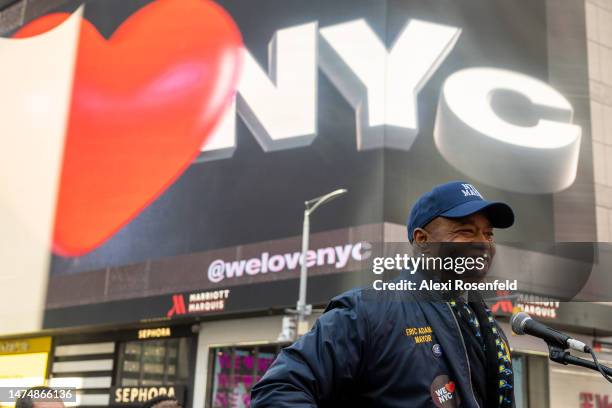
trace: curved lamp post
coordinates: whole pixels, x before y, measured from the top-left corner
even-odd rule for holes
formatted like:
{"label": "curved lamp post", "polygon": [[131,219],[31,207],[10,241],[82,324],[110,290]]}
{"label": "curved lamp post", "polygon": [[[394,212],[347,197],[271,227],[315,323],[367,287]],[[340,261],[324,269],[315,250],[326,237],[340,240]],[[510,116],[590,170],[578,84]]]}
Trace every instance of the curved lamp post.
{"label": "curved lamp post", "polygon": [[299,294],[296,310],[298,317],[297,331],[296,335],[298,336],[307,332],[307,326],[306,317],[311,314],[312,305],[306,305],[307,277],[307,266],[306,257],[309,243],[310,223],[310,215],[314,213],[319,207],[347,193],[346,189],[342,188],[334,191],[322,196],[306,201],[305,202],[305,207],[303,225],[301,264]]}

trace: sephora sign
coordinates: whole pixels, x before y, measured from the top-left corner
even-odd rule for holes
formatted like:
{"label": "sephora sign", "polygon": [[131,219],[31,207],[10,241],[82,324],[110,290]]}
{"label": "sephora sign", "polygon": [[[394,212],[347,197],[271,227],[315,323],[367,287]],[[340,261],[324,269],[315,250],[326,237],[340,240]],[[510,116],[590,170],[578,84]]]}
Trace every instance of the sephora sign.
{"label": "sephora sign", "polygon": [[[202,149],[201,161],[232,157],[236,146],[235,120],[238,113],[265,152],[308,146],[317,135],[317,68],[323,72],[355,110],[358,151],[383,147],[408,151],[419,134],[417,98],[419,92],[453,49],[461,34],[460,28],[413,19],[408,21],[389,50],[363,18],[321,28],[315,22],[278,30],[269,44],[269,73],[265,72],[247,49],[237,99],[212,137]],[[553,193],[564,189],[572,184],[576,176],[582,128],[572,123],[573,108],[566,98],[546,83],[520,73],[496,68],[478,67],[458,70],[446,79],[440,91],[433,137],[439,152],[453,166],[466,175],[479,181],[505,190],[523,193]],[[501,91],[519,94],[539,119],[534,126],[519,125],[503,118],[493,107],[492,98]]]}

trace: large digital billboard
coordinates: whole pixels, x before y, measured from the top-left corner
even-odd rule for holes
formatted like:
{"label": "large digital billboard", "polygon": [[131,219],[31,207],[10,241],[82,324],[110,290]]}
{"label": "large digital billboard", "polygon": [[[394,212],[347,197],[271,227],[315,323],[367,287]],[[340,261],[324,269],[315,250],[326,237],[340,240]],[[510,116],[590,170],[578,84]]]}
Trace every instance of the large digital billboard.
{"label": "large digital billboard", "polygon": [[[456,4],[445,1],[366,0],[304,1],[291,0],[149,1],[90,0],[84,3],[72,1],[29,23],[13,36],[46,35],[82,12],[77,50],[68,135],[61,177],[47,305],[47,327],[86,324],[92,312],[108,323],[121,319],[114,313],[131,302],[161,303],[154,311],[142,305],[129,319],[154,318],[191,309],[196,313],[228,310],[203,302],[227,300],[229,311],[254,310],[291,305],[298,270],[293,255],[298,252],[304,201],[341,187],[349,193],[317,212],[312,221],[313,274],[337,276],[310,287],[316,302],[352,283],[335,275],[356,271],[365,249],[357,243],[406,239],[402,228],[413,200],[436,184],[461,179],[476,185],[485,197],[511,203],[518,218],[514,228],[497,233],[498,242],[595,241],[595,220],[585,24],[564,25],[567,14],[584,16],[584,6],[565,1],[466,0]],[[275,285],[265,300],[236,300],[236,296],[250,298],[246,286]],[[235,85],[235,96],[229,104],[215,103],[231,94]],[[268,267],[280,269],[278,274],[261,272]],[[82,185],[77,188],[70,184],[76,177]]]}

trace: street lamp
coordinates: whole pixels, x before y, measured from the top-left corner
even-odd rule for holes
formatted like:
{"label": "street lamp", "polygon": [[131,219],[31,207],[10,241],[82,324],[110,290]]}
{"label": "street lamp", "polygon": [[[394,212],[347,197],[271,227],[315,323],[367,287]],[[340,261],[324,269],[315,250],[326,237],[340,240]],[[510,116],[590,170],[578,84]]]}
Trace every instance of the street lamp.
{"label": "street lamp", "polygon": [[305,202],[305,207],[303,225],[301,264],[299,294],[296,310],[298,317],[297,331],[296,336],[303,334],[307,331],[307,324],[306,317],[311,314],[312,305],[306,305],[307,277],[307,266],[306,257],[309,243],[310,223],[310,216],[319,207],[347,193],[347,189],[339,189],[325,195],[306,201]]}

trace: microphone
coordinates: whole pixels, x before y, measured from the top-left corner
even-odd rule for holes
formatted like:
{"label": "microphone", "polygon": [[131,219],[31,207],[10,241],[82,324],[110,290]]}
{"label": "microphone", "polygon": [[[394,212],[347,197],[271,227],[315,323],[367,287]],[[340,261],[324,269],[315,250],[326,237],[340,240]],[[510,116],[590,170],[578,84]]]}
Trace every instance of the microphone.
{"label": "microphone", "polygon": [[564,349],[570,348],[579,352],[588,353],[590,349],[586,344],[571,337],[563,333],[553,329],[531,318],[531,316],[523,311],[512,315],[510,322],[512,330],[515,334],[520,335],[528,334],[539,338],[543,340],[549,345],[554,345]]}

